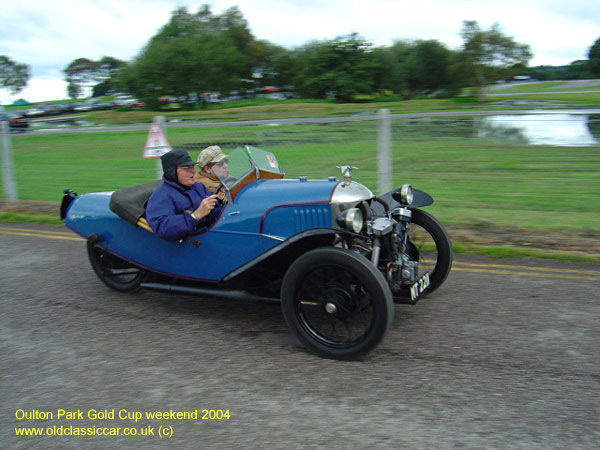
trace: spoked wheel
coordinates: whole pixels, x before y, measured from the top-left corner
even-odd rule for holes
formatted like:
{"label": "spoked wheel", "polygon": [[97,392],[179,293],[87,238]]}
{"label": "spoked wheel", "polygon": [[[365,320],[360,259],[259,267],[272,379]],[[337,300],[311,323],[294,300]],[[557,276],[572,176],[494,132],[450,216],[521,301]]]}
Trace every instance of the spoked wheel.
{"label": "spoked wheel", "polygon": [[410,256],[415,260],[419,262],[418,269],[418,275],[419,277],[429,271],[430,285],[425,292],[430,293],[439,287],[446,279],[451,269],[453,257],[453,251],[451,241],[447,232],[441,223],[430,214],[424,211],[417,209],[413,209],[411,223],[409,226]]}
{"label": "spoked wheel", "polygon": [[113,289],[123,292],[130,292],[138,289],[145,275],[145,271],[134,265],[110,253],[93,243],[88,241],[87,246],[88,256],[93,269],[102,282]]}
{"label": "spoked wheel", "polygon": [[378,345],[393,321],[394,308],[391,292],[382,274],[366,259],[349,250],[326,247],[313,250],[299,257],[290,267],[284,278],[281,291],[282,309],[287,324],[299,340],[312,351],[321,356],[334,359],[356,359],[368,353]]}

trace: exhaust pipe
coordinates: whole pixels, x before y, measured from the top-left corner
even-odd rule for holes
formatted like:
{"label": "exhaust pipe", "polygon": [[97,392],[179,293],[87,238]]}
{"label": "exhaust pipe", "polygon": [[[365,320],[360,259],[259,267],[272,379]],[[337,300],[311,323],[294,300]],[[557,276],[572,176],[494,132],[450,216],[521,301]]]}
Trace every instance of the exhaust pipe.
{"label": "exhaust pipe", "polygon": [[281,299],[277,298],[260,296],[241,290],[229,290],[213,288],[209,288],[190,286],[182,286],[160,283],[141,283],[140,287],[151,290],[163,292],[175,293],[200,296],[205,297],[212,297],[237,300],[260,302],[279,303]]}

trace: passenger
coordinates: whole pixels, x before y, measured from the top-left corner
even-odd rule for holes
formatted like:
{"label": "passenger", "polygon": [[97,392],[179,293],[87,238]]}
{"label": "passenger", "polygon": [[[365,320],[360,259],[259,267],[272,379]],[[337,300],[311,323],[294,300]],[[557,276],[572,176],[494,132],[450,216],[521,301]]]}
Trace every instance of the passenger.
{"label": "passenger", "polygon": [[158,237],[173,241],[181,240],[188,235],[201,233],[209,229],[217,220],[222,209],[218,202],[217,196],[211,194],[203,184],[194,182],[195,165],[196,164],[185,150],[175,149],[161,156],[161,160],[163,171],[163,182],[150,196],[146,209],[146,219],[153,231]]}
{"label": "passenger", "polygon": [[[214,192],[219,186],[221,181],[225,181],[229,178],[228,163],[228,157],[224,154],[219,146],[215,145],[206,148],[200,152],[197,161],[200,170],[195,174],[195,181],[203,184],[210,192]],[[217,197],[224,203],[228,201],[224,190],[220,190]]]}

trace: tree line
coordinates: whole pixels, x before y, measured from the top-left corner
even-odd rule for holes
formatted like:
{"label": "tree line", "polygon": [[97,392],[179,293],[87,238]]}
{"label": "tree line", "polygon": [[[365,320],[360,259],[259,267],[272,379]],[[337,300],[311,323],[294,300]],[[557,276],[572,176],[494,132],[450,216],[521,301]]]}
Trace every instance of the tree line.
{"label": "tree line", "polygon": [[476,21],[465,21],[461,34],[465,43],[461,50],[452,50],[437,40],[396,41],[393,45],[376,47],[355,33],[329,40],[313,41],[294,49],[288,49],[253,36],[244,17],[236,6],[220,14],[213,14],[208,5],[203,5],[197,13],[191,13],[184,7],[173,12],[169,21],[150,40],[133,61],[126,63],[116,75],[117,82],[131,92],[151,104],[152,100],[165,95],[182,96],[192,92],[219,91],[223,93],[253,88],[258,85],[289,87],[297,95],[308,98],[333,97],[341,101],[350,101],[377,93],[386,93],[408,99],[420,95],[454,96],[465,86],[482,87],[499,77],[522,70],[533,56],[529,48],[504,35],[497,24],[488,29],[482,29]]}
{"label": "tree line", "polygon": [[[207,4],[193,14],[186,8],[175,9],[168,21],[147,43],[135,58],[127,62],[106,56],[97,62],[83,57],[72,61],[64,70],[68,94],[72,98],[80,97],[88,87],[93,89],[93,96],[100,96],[119,90],[130,92],[151,106],[158,106],[158,98],[165,96],[184,96],[192,93],[245,91],[261,86],[276,86],[285,88],[304,98],[320,98],[333,97],[340,101],[353,101],[375,95],[399,96],[408,99],[421,95],[444,97],[454,96],[465,87],[474,87],[476,91],[493,82],[517,75],[528,75],[538,80],[587,78],[600,77],[600,38],[588,49],[589,60],[575,61],[567,66],[527,66],[533,55],[528,45],[519,43],[504,34],[498,23],[485,30],[475,21],[464,21],[460,34],[464,43],[457,49],[451,49],[437,40],[397,40],[390,46],[375,46],[355,33],[328,40],[309,42],[297,48],[289,49],[254,36],[238,7],[233,7],[220,14],[213,14]],[[28,67],[0,56],[0,84],[17,92],[25,86],[29,76]]]}

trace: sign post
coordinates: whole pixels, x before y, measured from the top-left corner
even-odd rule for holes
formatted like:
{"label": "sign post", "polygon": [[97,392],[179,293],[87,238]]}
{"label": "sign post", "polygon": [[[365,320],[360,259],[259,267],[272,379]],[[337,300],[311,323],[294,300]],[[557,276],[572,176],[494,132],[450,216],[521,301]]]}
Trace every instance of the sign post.
{"label": "sign post", "polygon": [[151,125],[142,157],[145,158],[156,158],[157,162],[157,178],[161,179],[163,174],[160,156],[172,150],[171,146],[166,139],[166,133],[165,120],[164,116],[155,116]]}
{"label": "sign post", "polygon": [[[2,163],[3,169],[2,173],[4,190],[4,194],[10,203],[17,203],[17,191],[14,176],[12,150],[10,136],[9,122],[0,119],[0,132],[2,143]],[[3,107],[0,105],[0,111],[3,111]]]}
{"label": "sign post", "polygon": [[389,109],[380,109],[378,112],[378,131],[377,135],[378,151],[378,196],[391,190],[392,184],[392,172],[391,143],[391,119]]}

